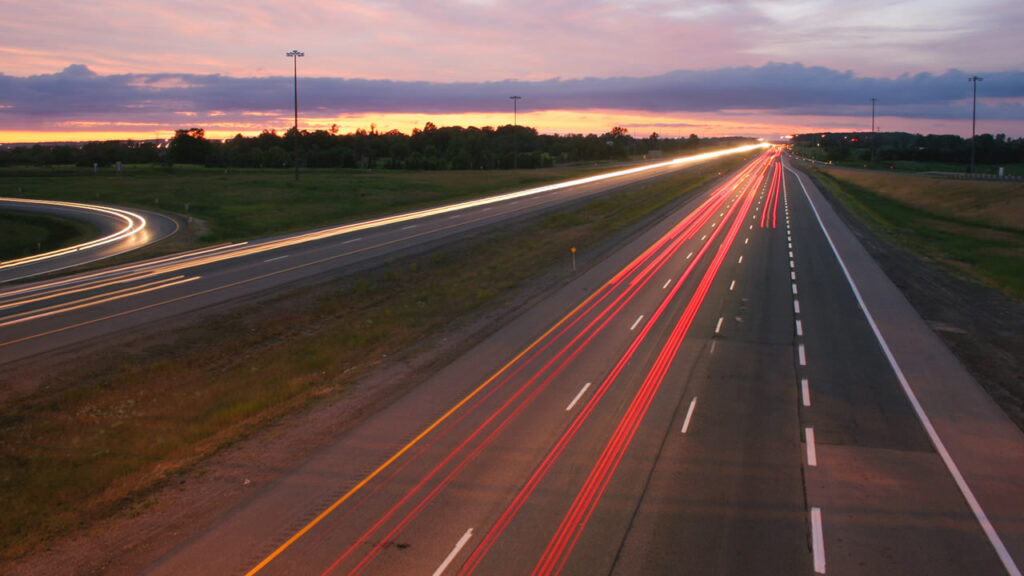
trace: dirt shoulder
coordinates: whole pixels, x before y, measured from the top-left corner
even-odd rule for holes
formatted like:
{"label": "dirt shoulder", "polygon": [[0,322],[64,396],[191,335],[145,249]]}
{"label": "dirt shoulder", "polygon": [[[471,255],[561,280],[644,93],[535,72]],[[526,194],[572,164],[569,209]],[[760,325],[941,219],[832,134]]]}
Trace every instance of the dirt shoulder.
{"label": "dirt shoulder", "polygon": [[850,212],[845,205],[831,194],[826,186],[819,185],[829,202],[908,300],[974,377],[1018,426],[1024,431],[1024,303],[1003,294],[995,289],[959,276],[937,263],[904,248],[881,236]]}

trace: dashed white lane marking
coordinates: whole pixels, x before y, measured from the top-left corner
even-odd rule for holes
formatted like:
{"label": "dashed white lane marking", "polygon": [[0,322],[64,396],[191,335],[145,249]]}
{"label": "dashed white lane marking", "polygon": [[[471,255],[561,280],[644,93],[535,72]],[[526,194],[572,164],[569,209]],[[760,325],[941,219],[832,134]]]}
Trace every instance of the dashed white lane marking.
{"label": "dashed white lane marking", "polygon": [[802,321],[798,319],[795,322],[796,335],[802,337],[803,335]]}
{"label": "dashed white lane marking", "polygon": [[745,238],[744,244],[748,244],[749,242],[749,237],[747,238]]}
{"label": "dashed white lane marking", "polygon": [[348,244],[358,242],[363,240],[363,238],[359,237],[344,241],[342,244]]}
{"label": "dashed white lane marking", "polygon": [[821,510],[819,507],[812,507],[810,513],[812,537],[813,561],[815,572],[819,574],[825,574],[826,568],[823,533],[822,527]]}
{"label": "dashed white lane marking", "polygon": [[805,430],[806,441],[807,459],[808,466],[815,467],[817,466],[816,451],[814,431],[812,427],[807,427]]}
{"label": "dashed white lane marking", "polygon": [[707,235],[703,235],[701,238],[701,241],[704,241],[707,237]]}
{"label": "dashed white lane marking", "polygon": [[720,317],[717,322],[715,330],[715,334],[719,334],[720,332],[724,317]]}
{"label": "dashed white lane marking", "polygon": [[667,280],[663,286],[663,289],[665,289],[671,284],[672,280],[671,278]]}
{"label": "dashed white lane marking", "polygon": [[743,261],[743,256],[741,255],[738,260],[738,263],[742,263]]}
{"label": "dashed white lane marking", "polygon": [[799,314],[800,312],[800,307],[799,300],[794,300],[794,313]]}
{"label": "dashed white lane marking", "polygon": [[809,387],[808,379],[804,378],[801,381],[801,386],[802,400],[803,406],[807,407],[811,406]]}
{"label": "dashed white lane marking", "polygon": [[415,228],[416,228],[417,225],[413,224],[412,225],[408,225],[400,229],[401,231],[408,230]]}
{"label": "dashed white lane marking", "polygon": [[687,255],[687,259],[689,259],[693,256],[693,252],[691,252]]}
{"label": "dashed white lane marking", "polygon": [[790,267],[791,269],[795,268],[795,264],[794,260],[790,260]]}
{"label": "dashed white lane marking", "polygon": [[803,344],[798,344],[798,348],[799,366],[806,366],[806,359],[805,348]]}
{"label": "dashed white lane marking", "polygon": [[280,256],[265,260],[264,262],[267,263],[276,261],[287,258],[290,256],[288,255],[283,255],[281,256]]}
{"label": "dashed white lane marking", "polygon": [[460,539],[439,567],[434,571],[433,576],[441,576],[462,549],[468,542],[472,535],[473,529],[469,528]]}
{"label": "dashed white lane marking", "polygon": [[795,271],[791,271],[791,280],[796,280],[796,275]]}
{"label": "dashed white lane marking", "polygon": [[798,292],[797,283],[792,283],[792,292],[795,296]]}
{"label": "dashed white lane marking", "polygon": [[587,382],[581,389],[566,408],[565,411],[571,411],[578,402],[582,397],[591,385],[591,382]]}
{"label": "dashed white lane marking", "polygon": [[732,291],[733,291],[735,286],[736,282],[737,281],[733,280],[730,285],[729,290]]}
{"label": "dashed white lane marking", "polygon": [[692,416],[694,412],[697,401],[697,397],[694,397],[691,402],[688,409],[681,431],[682,434],[686,434],[690,425]]}
{"label": "dashed white lane marking", "polygon": [[789,253],[789,257],[791,258],[795,257],[793,255],[793,253],[790,249]]}
{"label": "dashed white lane marking", "polygon": [[643,319],[645,315],[640,315],[635,321],[630,328],[631,331],[635,330],[635,329],[640,323]]}

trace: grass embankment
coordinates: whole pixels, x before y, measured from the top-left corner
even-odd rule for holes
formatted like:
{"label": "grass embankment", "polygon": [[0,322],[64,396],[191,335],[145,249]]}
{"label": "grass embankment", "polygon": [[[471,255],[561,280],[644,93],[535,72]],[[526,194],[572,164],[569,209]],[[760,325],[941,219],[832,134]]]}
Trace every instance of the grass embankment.
{"label": "grass embankment", "polygon": [[337,400],[358,376],[390,357],[407,353],[464,319],[503,305],[534,277],[562,268],[568,273],[568,247],[578,246],[580,255],[594,253],[626,230],[742,160],[734,157],[620,191],[565,212],[535,218],[493,233],[316,287],[306,289],[181,330],[158,343],[136,342],[115,351],[76,360],[74,365],[57,368],[38,393],[0,408],[0,514],[0,558],[12,559],[36,549],[49,538],[121,512],[144,507],[154,490],[218,450],[282,416],[321,401]]}
{"label": "grass embankment", "polygon": [[[815,146],[793,146],[793,152],[796,156],[834,165],[838,167],[857,168],[863,168],[880,171],[913,173],[928,172],[946,172],[963,174],[969,172],[969,165],[965,163],[941,162],[932,162],[901,160],[886,161],[880,160],[871,161],[860,158],[850,158],[842,160],[829,160],[829,149]],[[999,168],[1003,168],[1006,176],[1024,176],[1024,164],[1018,163],[996,164],[976,164],[975,169],[977,174],[994,175],[998,174]],[[857,149],[851,153],[855,156],[860,156],[865,150]]]}
{"label": "grass embankment", "polygon": [[936,179],[922,176],[830,168],[818,171],[820,181],[846,206],[874,230],[890,240],[955,270],[961,275],[981,281],[1015,298],[1024,298],[1024,183],[1011,183]]}
{"label": "grass embankment", "polygon": [[120,176],[110,171],[94,174],[91,169],[69,167],[0,169],[0,196],[103,203],[129,207],[149,208],[190,215],[205,221],[210,231],[202,240],[206,242],[237,240],[304,229],[471,198],[578,177],[600,171],[608,171],[609,167],[585,166],[513,171],[431,171],[421,172],[317,169],[302,172],[299,181],[294,181],[294,172],[282,170],[234,169],[227,171],[190,166],[127,166]]}
{"label": "grass embankment", "polygon": [[57,249],[86,241],[97,236],[99,231],[89,225],[78,221],[45,215],[11,211],[11,212],[2,211],[0,215],[0,261],[11,260]]}

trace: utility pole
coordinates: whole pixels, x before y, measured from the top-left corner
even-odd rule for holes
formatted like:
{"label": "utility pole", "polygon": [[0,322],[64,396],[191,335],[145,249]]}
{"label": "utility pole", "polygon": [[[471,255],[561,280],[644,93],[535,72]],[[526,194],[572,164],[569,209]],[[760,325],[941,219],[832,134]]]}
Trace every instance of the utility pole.
{"label": "utility pole", "polygon": [[294,100],[295,120],[294,127],[294,136],[295,140],[293,154],[293,161],[295,168],[295,180],[299,181],[298,150],[299,141],[298,122],[297,85],[297,59],[304,56],[305,53],[294,50],[286,54],[286,57],[293,57]]}
{"label": "utility pole", "polygon": [[513,101],[514,107],[513,139],[514,157],[514,169],[518,169],[518,160],[517,137],[517,102],[523,97],[516,95],[508,97]]}
{"label": "utility pole", "polygon": [[973,85],[972,119],[971,157],[970,160],[970,173],[975,174],[975,165],[976,115],[977,83],[984,79],[976,75],[968,79]]}
{"label": "utility pole", "polygon": [[872,116],[871,139],[871,161],[874,162],[875,158],[875,108],[877,99],[873,97],[871,98],[872,108]]}

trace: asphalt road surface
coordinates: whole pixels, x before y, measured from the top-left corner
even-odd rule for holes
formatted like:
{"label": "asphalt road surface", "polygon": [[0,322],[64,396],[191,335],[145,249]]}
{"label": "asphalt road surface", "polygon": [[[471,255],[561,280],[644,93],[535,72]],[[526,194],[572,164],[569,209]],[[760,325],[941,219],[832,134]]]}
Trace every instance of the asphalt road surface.
{"label": "asphalt road surface", "polygon": [[926,327],[829,208],[815,187],[773,149],[491,336],[405,396],[329,446],[281,480],[260,488],[250,500],[153,565],[149,574],[1019,574],[1024,542],[1024,438]]}
{"label": "asphalt road surface", "polygon": [[72,203],[6,198],[0,198],[0,210],[40,213],[88,223],[100,233],[97,238],[68,248],[0,263],[0,285],[75,267],[132,251],[172,235],[179,230],[179,223],[166,215],[148,211]]}
{"label": "asphalt road surface", "polygon": [[[247,501],[150,566],[148,574],[1006,574],[1017,575],[1024,552],[1024,438],[920,319],[830,209],[814,185],[773,148],[526,312],[279,480],[257,488]],[[0,365],[116,332],[439,242],[629,182],[629,178],[595,183],[425,216],[228,246],[0,294],[0,303],[18,303],[0,321]]]}

